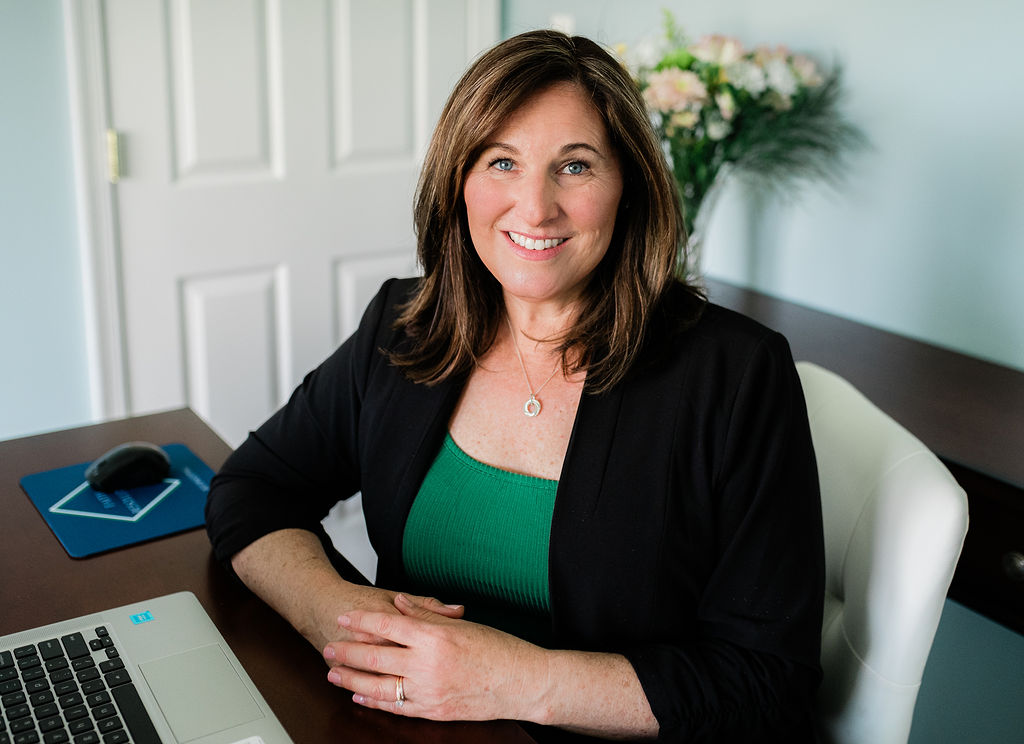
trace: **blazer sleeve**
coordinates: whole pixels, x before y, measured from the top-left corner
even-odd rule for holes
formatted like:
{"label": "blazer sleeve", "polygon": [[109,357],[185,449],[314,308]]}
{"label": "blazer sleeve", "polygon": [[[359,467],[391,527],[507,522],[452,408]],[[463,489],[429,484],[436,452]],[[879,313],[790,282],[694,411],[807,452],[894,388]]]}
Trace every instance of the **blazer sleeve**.
{"label": "blazer sleeve", "polygon": [[627,652],[659,723],[661,740],[694,742],[813,741],[813,700],[820,677],[819,655],[824,583],[824,557],[818,477],[803,394],[788,345],[783,337],[771,332],[757,345],[739,376],[731,402],[723,407],[725,423],[713,468],[713,486],[707,508],[708,545],[702,547],[715,557],[698,600],[696,622],[679,622],[678,640],[636,648]]}
{"label": "blazer sleeve", "polygon": [[389,290],[394,280],[385,284],[365,312],[357,331],[317,368],[308,374],[281,409],[254,431],[228,459],[212,481],[205,510],[207,530],[217,559],[227,564],[233,555],[267,533],[286,528],[300,528],[316,533],[327,546],[330,542],[320,523],[334,504],[360,490],[360,460],[358,456],[358,432],[363,395],[374,365],[384,361],[378,350],[378,337],[390,314]]}

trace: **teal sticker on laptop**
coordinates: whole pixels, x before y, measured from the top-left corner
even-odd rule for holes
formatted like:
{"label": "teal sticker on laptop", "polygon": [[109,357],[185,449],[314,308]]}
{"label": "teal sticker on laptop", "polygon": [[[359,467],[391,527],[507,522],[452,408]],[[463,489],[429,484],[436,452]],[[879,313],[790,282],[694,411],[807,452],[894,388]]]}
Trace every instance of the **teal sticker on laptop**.
{"label": "teal sticker on laptop", "polygon": [[170,473],[160,482],[106,493],[92,489],[84,476],[89,462],[24,476],[20,484],[70,556],[80,558],[194,528],[204,524],[203,512],[213,471],[184,444],[169,444],[162,447],[170,460]]}

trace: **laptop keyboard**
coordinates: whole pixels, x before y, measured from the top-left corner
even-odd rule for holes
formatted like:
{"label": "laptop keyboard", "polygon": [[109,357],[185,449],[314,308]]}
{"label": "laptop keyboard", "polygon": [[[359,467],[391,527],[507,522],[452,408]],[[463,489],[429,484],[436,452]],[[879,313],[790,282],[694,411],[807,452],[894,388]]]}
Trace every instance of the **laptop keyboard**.
{"label": "laptop keyboard", "polygon": [[160,744],[160,740],[108,630],[103,626],[84,632],[78,632],[11,649],[0,649],[0,744]]}

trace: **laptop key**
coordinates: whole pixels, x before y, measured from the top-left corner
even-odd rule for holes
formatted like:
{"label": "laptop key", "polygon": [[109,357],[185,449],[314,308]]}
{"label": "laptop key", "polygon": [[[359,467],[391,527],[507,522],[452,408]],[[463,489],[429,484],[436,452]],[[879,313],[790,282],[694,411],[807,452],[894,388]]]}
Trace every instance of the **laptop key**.
{"label": "laptop key", "polygon": [[82,634],[77,632],[63,636],[60,639],[63,644],[68,656],[73,659],[89,655],[88,646]]}
{"label": "laptop key", "polygon": [[27,704],[21,704],[5,708],[5,712],[8,720],[12,722],[17,719],[23,718],[31,714],[31,710]]}
{"label": "laptop key", "polygon": [[90,731],[77,735],[74,739],[74,744],[100,744],[101,740],[95,731]]}
{"label": "laptop key", "polygon": [[85,718],[86,728],[91,728],[91,721],[89,718],[88,709],[83,705],[65,709],[63,712],[65,719],[69,724]]}
{"label": "laptop key", "polygon": [[48,703],[34,708],[33,712],[37,719],[47,718],[56,715],[60,712],[58,706],[54,703]]}
{"label": "laptop key", "polygon": [[34,731],[35,729],[34,721],[29,717],[16,719],[11,721],[9,727],[12,734],[17,734],[31,730]]}
{"label": "laptop key", "polygon": [[111,693],[131,734],[135,744],[162,744],[159,736],[133,683],[129,682],[112,689]]}
{"label": "laptop key", "polygon": [[124,727],[120,719],[114,715],[114,716],[97,721],[97,728],[102,735],[118,729],[123,729]]}
{"label": "laptop key", "polygon": [[61,656],[53,658],[47,660],[44,666],[48,672],[55,672],[63,669],[67,669],[69,665],[66,657],[62,654]]}
{"label": "laptop key", "polygon": [[119,658],[113,658],[101,662],[99,665],[101,672],[106,673],[124,668],[124,662]]}
{"label": "laptop key", "polygon": [[38,644],[39,654],[44,660],[52,659],[64,655],[64,651],[59,640],[57,638],[43,641]]}
{"label": "laptop key", "polygon": [[50,674],[50,682],[55,685],[71,682],[73,685],[74,674],[73,670],[67,668],[63,669],[60,669]]}
{"label": "laptop key", "polygon": [[42,692],[38,692],[31,694],[29,700],[33,708],[50,703],[54,702],[54,697],[51,691],[48,689]]}
{"label": "laptop key", "polygon": [[110,703],[111,699],[109,695],[106,691],[102,691],[89,695],[86,699],[87,704],[91,707],[96,707],[105,704]]}
{"label": "laptop key", "polygon": [[68,730],[73,737],[83,733],[88,732],[93,730],[93,723],[87,716],[84,718],[80,718],[76,720],[68,720]]}
{"label": "laptop key", "polygon": [[128,670],[120,669],[104,675],[104,679],[108,687],[113,688],[131,682],[131,678],[127,671]]}
{"label": "laptop key", "polygon": [[81,692],[85,695],[90,695],[105,690],[106,687],[102,680],[98,679],[86,682],[81,685]]}
{"label": "laptop key", "polygon": [[37,679],[25,683],[25,690],[28,694],[39,693],[50,689],[50,683],[45,677]]}
{"label": "laptop key", "polygon": [[4,695],[0,699],[0,701],[5,709],[14,706],[20,705],[25,703],[27,699],[24,693],[19,690],[19,691]]}
{"label": "laptop key", "polygon": [[62,696],[78,691],[78,684],[72,679],[69,679],[61,681],[54,681],[53,690],[55,695]]}
{"label": "laptop key", "polygon": [[43,744],[65,744],[71,740],[66,730],[61,729],[53,731],[44,734],[43,739]]}
{"label": "laptop key", "polygon": [[39,667],[41,667],[41,661],[38,655],[33,654],[33,655],[22,657],[17,660],[18,668],[23,671]]}
{"label": "laptop key", "polygon": [[53,716],[38,721],[38,729],[44,734],[59,728],[63,728],[63,720],[58,716]]}
{"label": "laptop key", "polygon": [[76,691],[63,696],[58,701],[62,709],[63,709],[82,704],[83,700],[81,694]]}

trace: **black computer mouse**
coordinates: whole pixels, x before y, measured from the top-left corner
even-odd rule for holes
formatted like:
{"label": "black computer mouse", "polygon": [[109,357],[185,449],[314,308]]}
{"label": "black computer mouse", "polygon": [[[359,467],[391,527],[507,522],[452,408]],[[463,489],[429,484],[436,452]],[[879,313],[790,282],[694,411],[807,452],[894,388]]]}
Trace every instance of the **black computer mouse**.
{"label": "black computer mouse", "polygon": [[121,489],[127,489],[159,482],[169,474],[170,468],[169,457],[162,448],[147,442],[136,441],[122,444],[112,449],[94,461],[86,470],[85,477],[93,489],[103,492],[110,492]]}

